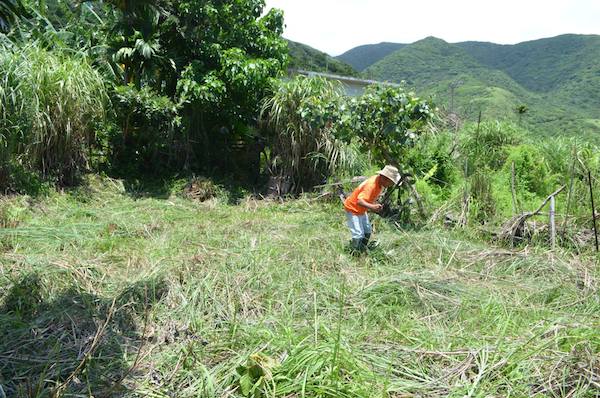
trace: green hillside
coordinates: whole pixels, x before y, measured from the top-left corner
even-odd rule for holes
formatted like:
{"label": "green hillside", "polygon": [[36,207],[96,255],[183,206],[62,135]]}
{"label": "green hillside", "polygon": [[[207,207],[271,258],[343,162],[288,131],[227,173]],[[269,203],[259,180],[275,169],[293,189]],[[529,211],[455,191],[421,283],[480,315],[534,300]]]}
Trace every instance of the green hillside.
{"label": "green hillside", "polygon": [[371,78],[398,82],[405,81],[407,85],[422,94],[435,96],[437,104],[452,111],[451,85],[456,86],[454,93],[454,111],[470,119],[476,118],[481,109],[485,118],[519,119],[514,109],[520,105],[526,105],[529,110],[523,117],[522,122],[535,131],[552,134],[559,132],[590,136],[599,132],[597,121],[600,117],[600,67],[598,63],[600,48],[600,36],[589,36],[566,35],[512,46],[489,43],[469,42],[453,44],[431,37],[409,45],[389,55],[366,69],[363,73]]}
{"label": "green hillside", "polygon": [[358,74],[356,70],[351,66],[344,62],[332,57],[325,53],[304,44],[288,40],[288,46],[290,58],[289,67],[296,69],[302,69],[320,72],[325,72],[347,76],[357,76]]}
{"label": "green hillside", "polygon": [[487,108],[495,116],[500,116],[512,111],[514,105],[521,99],[532,101],[530,93],[501,71],[494,70],[480,63],[461,48],[447,43],[437,38],[429,37],[406,47],[400,50],[369,67],[365,72],[380,80],[387,80],[397,82],[405,82],[408,87],[417,89],[419,93],[436,96],[438,104],[451,108],[450,84],[459,83],[455,89],[454,100],[455,108],[470,109],[472,114],[477,113],[480,106]]}
{"label": "green hillside", "polygon": [[492,68],[502,70],[517,82],[527,89],[537,93],[569,98],[570,103],[587,112],[596,112],[600,104],[600,36],[590,35],[564,35],[556,37],[526,42],[513,45],[497,45],[489,43],[468,42],[456,44],[482,63]]}
{"label": "green hillside", "polygon": [[349,64],[357,70],[361,72],[373,64],[405,46],[407,44],[382,42],[384,43],[372,44],[356,47],[336,57],[338,59]]}

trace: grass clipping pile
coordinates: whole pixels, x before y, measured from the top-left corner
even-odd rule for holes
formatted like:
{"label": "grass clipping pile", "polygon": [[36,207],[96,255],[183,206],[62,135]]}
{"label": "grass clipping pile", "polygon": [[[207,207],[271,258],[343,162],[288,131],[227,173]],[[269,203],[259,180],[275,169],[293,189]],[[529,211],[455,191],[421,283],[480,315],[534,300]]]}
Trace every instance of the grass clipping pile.
{"label": "grass clipping pile", "polygon": [[221,188],[209,179],[202,177],[194,177],[187,183],[183,190],[183,197],[192,200],[200,202],[204,202],[217,197],[221,194]]}

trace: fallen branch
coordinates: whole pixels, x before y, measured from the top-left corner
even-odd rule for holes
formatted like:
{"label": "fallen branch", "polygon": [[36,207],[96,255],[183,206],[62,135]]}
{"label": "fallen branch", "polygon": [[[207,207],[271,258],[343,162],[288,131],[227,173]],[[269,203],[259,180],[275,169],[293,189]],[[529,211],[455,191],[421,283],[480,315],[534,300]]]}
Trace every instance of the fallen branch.
{"label": "fallen branch", "polygon": [[332,187],[339,186],[350,183],[356,184],[357,183],[361,183],[367,179],[367,177],[363,176],[356,176],[352,178],[353,179],[333,183],[317,185],[313,186],[313,189],[319,188]]}
{"label": "fallen branch", "polygon": [[531,212],[526,212],[512,218],[503,228],[503,231],[498,235],[503,239],[514,243],[516,238],[522,239],[524,235],[525,224],[528,219],[532,217],[540,214],[542,210],[550,200],[551,198],[556,196],[564,190],[566,186],[563,186],[558,189],[548,196],[535,211]]}

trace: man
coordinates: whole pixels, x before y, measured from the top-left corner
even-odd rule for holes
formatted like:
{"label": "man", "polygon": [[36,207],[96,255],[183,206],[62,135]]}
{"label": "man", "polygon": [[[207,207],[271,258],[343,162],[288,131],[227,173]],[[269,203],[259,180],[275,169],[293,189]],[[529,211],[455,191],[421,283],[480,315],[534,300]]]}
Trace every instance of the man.
{"label": "man", "polygon": [[395,185],[401,179],[397,168],[389,165],[382,170],[359,185],[344,202],[344,207],[346,211],[348,225],[350,229],[352,237],[352,249],[363,252],[365,250],[371,236],[372,230],[368,217],[367,211],[380,212],[383,206],[376,202],[383,188],[387,188]]}

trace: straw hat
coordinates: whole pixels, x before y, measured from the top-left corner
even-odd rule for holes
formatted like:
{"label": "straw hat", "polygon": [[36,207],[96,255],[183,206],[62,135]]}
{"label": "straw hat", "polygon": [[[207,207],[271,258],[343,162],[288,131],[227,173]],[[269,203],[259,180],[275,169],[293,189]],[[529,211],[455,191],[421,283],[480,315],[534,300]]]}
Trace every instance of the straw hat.
{"label": "straw hat", "polygon": [[398,170],[395,166],[386,165],[383,170],[379,171],[377,174],[381,175],[389,179],[394,182],[394,185],[398,183],[400,179],[400,175]]}

